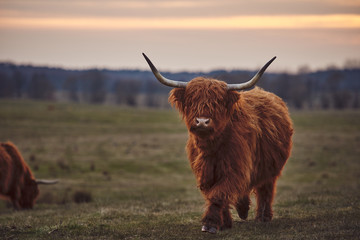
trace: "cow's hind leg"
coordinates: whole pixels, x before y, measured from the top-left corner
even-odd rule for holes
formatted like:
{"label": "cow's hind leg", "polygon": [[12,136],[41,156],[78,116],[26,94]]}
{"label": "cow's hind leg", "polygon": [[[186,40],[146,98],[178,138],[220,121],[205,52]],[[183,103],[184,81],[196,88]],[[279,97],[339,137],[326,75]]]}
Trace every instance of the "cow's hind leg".
{"label": "cow's hind leg", "polygon": [[13,206],[15,210],[20,210],[21,208],[18,200],[16,198],[15,200],[11,200]]}
{"label": "cow's hind leg", "polygon": [[271,220],[273,216],[272,208],[272,204],[275,193],[275,183],[276,179],[273,180],[268,182],[267,182],[260,186],[256,187],[256,196],[257,202],[256,219],[257,221],[266,222],[271,221]]}
{"label": "cow's hind leg", "polygon": [[235,206],[238,214],[241,219],[246,220],[248,216],[248,212],[250,207],[250,200],[249,195],[247,195],[238,199],[236,204]]}

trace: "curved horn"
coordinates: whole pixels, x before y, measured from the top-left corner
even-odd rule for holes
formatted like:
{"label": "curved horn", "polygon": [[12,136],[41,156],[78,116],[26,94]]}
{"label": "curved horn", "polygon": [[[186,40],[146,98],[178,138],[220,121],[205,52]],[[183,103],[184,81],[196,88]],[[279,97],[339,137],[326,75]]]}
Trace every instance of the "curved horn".
{"label": "curved horn", "polygon": [[228,90],[240,90],[249,88],[255,85],[257,82],[261,77],[267,68],[276,58],[276,56],[275,56],[262,67],[253,78],[248,81],[244,83],[236,84],[228,84],[227,86]]}
{"label": "curved horn", "polygon": [[39,184],[47,184],[45,185],[55,184],[59,182],[59,180],[43,180],[40,179],[36,180],[36,183]]}
{"label": "curved horn", "polygon": [[148,57],[143,53],[142,54],[149,65],[153,73],[158,80],[158,81],[167,86],[179,88],[185,88],[187,84],[186,82],[183,82],[171,80],[164,77],[160,74],[156,68],[152,63]]}

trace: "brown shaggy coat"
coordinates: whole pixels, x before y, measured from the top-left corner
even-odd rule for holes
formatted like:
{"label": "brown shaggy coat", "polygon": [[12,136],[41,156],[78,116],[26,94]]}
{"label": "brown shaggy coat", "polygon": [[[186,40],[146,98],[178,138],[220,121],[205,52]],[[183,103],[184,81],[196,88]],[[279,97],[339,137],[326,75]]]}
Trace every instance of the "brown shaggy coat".
{"label": "brown shaggy coat", "polygon": [[[283,167],[290,155],[292,144],[293,126],[285,103],[278,97],[257,87],[253,90],[240,92],[228,90],[225,82],[199,77],[189,82],[186,88],[176,88],[171,91],[168,101],[177,108],[181,113],[189,131],[189,136],[186,148],[191,167],[196,177],[198,185],[207,203],[207,209],[203,217],[202,222],[206,228],[212,227],[218,229],[232,228],[232,220],[229,210],[230,205],[234,205],[240,218],[247,219],[250,202],[249,195],[254,190],[256,194],[257,202],[256,219],[260,221],[270,221],[273,215],[272,210],[272,204],[275,192],[276,179],[280,176]],[[209,124],[205,127],[197,127],[197,118],[209,119]]]}
{"label": "brown shaggy coat", "polygon": [[11,201],[15,209],[28,209],[32,208],[39,193],[38,186],[32,173],[18,150],[15,145],[10,142],[5,143],[0,143],[0,196]]}

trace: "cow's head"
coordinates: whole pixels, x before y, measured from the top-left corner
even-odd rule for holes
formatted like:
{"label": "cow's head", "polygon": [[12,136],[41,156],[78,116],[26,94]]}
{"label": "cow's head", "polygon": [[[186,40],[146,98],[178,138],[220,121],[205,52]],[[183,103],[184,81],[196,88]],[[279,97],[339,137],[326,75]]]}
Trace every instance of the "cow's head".
{"label": "cow's head", "polygon": [[199,77],[190,81],[185,88],[176,88],[171,91],[169,98],[170,103],[176,107],[180,112],[190,132],[201,138],[217,137],[225,128],[231,115],[232,110],[234,103],[239,99],[239,94],[235,91],[227,89],[226,83],[218,80]]}
{"label": "cow's head", "polygon": [[32,209],[39,194],[39,189],[38,185],[41,184],[54,184],[58,182],[58,180],[35,180],[29,171],[25,173],[24,178],[24,185],[22,186],[21,193],[21,197],[19,201],[19,206],[20,204],[21,209]]}
{"label": "cow's head", "polygon": [[264,65],[258,73],[251,79],[245,83],[237,84],[226,84],[225,82],[213,79],[199,77],[195,78],[189,82],[181,82],[168,79],[161,75],[146,55],[143,54],[156,78],[163,84],[175,88],[170,92],[169,102],[179,110],[183,117],[190,132],[201,138],[213,138],[219,135],[226,127],[234,108],[234,103],[236,103],[239,98],[239,93],[235,90],[241,90],[249,88],[255,85],[270,64],[274,61],[276,57],[272,58],[268,63]]}
{"label": "cow's head", "polygon": [[39,194],[39,189],[35,179],[31,178],[32,177],[25,176],[24,179],[24,185],[22,186],[21,193],[21,197],[19,201],[19,204],[22,209],[32,209]]}

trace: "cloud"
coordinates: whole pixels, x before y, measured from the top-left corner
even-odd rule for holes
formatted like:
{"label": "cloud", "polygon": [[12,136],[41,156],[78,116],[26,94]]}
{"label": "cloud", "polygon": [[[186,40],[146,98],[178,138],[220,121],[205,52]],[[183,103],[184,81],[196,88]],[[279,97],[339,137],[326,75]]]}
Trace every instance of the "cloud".
{"label": "cloud", "polygon": [[345,28],[357,29],[360,28],[360,15],[348,15],[291,15],[269,16],[240,16],[218,17],[206,17],[194,18],[190,17],[180,18],[48,18],[12,18],[0,17],[0,28],[15,28],[56,29],[116,30],[123,29],[309,29],[334,28],[338,29]]}
{"label": "cloud", "polygon": [[125,0],[104,0],[100,1],[94,0],[64,0],[60,1],[38,0],[0,0],[0,6],[1,16],[6,17],[81,17],[92,18],[99,17],[108,18],[131,17],[180,17],[218,17],[246,15],[307,15],[330,14],[358,14],[360,10],[360,2],[357,0],[324,0],[320,1],[306,0],[298,0],[294,1],[284,0],[254,0],[250,1],[240,0],[199,0],[195,1],[185,0]]}
{"label": "cloud", "polygon": [[358,58],[360,19],[360,0],[298,0],[294,1],[284,0],[199,0],[195,1],[165,0],[66,0],[59,1],[50,0],[0,0],[0,58],[23,62],[63,65],[71,67],[100,66],[147,67],[141,56],[141,51],[146,51],[150,55],[156,57],[163,68],[176,69],[207,69],[221,67],[256,67],[257,61],[260,67],[264,58],[276,55],[279,57],[273,68],[290,69],[300,65],[309,64],[314,68],[325,66],[329,63],[341,63],[348,58]]}

